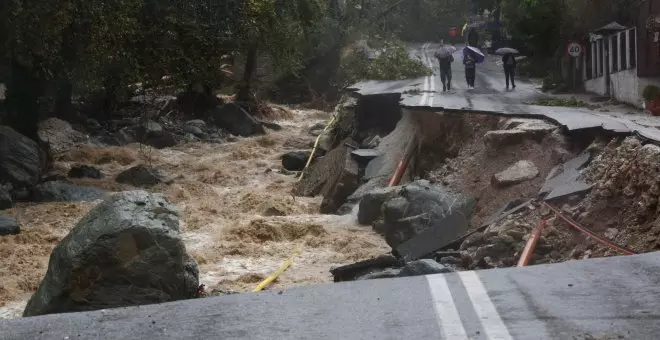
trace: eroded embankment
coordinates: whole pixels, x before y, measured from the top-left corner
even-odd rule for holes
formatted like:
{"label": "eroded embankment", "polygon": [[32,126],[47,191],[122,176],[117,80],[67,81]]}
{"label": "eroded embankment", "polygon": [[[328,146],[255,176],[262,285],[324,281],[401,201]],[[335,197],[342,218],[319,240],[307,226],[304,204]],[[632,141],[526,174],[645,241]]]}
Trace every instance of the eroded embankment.
{"label": "eroded embankment", "polygon": [[[546,202],[559,209],[563,215],[610,241],[634,252],[647,252],[659,249],[658,202],[660,147],[642,142],[634,137],[625,139],[592,131],[568,131],[550,122],[537,119],[509,118],[482,114],[433,112],[421,110],[402,110],[400,120],[390,132],[369,132],[360,127],[361,115],[377,115],[377,111],[362,108],[364,101],[361,97],[341,115],[333,136],[335,142],[327,150],[341,154],[328,163],[318,162],[319,168],[308,170],[312,178],[320,168],[336,167],[345,174],[322,177],[317,187],[326,200],[333,200],[336,212],[343,213],[359,203],[359,218],[382,235],[402,259],[431,258],[452,269],[461,270],[514,266],[518,263],[528,238],[542,217],[548,220],[548,227],[544,230],[531,258],[530,264],[548,263],[602,256],[621,255],[618,251],[571,227],[558,216],[541,209],[541,203]],[[365,278],[392,277],[395,260],[380,259],[334,272],[342,277]],[[387,186],[406,150],[412,150],[412,158],[402,179],[402,186],[385,190],[375,188]],[[332,187],[351,187],[352,194],[338,193]],[[460,232],[465,231],[450,242],[443,234]],[[410,249],[435,248],[421,256]],[[356,132],[342,134],[342,126],[351,126]],[[346,176],[350,168],[359,168],[356,176]],[[460,209],[464,217],[455,218],[454,209]],[[422,182],[410,183],[418,179],[429,180],[431,188]],[[562,183],[561,190],[551,191],[555,183]],[[371,96],[369,102],[373,105],[377,96]],[[372,156],[360,162],[362,155]],[[353,153],[353,159],[342,156]],[[517,206],[515,211],[503,212]],[[351,271],[360,275],[346,275]],[[428,230],[439,229],[435,234]]]}

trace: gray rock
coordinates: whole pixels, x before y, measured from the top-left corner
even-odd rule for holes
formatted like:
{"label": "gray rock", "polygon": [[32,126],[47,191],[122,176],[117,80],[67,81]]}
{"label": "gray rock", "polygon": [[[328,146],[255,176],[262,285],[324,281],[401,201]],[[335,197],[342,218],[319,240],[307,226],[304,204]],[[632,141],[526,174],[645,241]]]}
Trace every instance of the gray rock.
{"label": "gray rock", "polygon": [[193,126],[201,128],[206,126],[206,122],[204,120],[198,119],[193,119],[195,120],[190,120],[185,122],[185,125],[188,126]]}
{"label": "gray rock", "polygon": [[152,120],[149,120],[141,124],[141,127],[144,133],[159,133],[164,131],[162,125]]}
{"label": "gray rock", "polygon": [[607,238],[611,240],[615,239],[618,234],[618,230],[615,228],[609,228],[605,231],[604,236]]}
{"label": "gray rock", "polygon": [[43,121],[38,124],[38,136],[41,142],[47,145],[52,153],[57,154],[69,151],[72,148],[86,142],[88,138],[86,135],[73,129],[69,123],[63,120],[56,118],[50,118]]}
{"label": "gray rock", "polygon": [[487,148],[491,150],[496,150],[504,147],[521,143],[526,140],[534,139],[538,132],[534,131],[528,131],[517,129],[513,129],[509,130],[500,130],[488,131],[484,136],[484,142]]}
{"label": "gray rock", "polygon": [[480,246],[486,243],[486,239],[484,237],[483,233],[477,232],[475,232],[467,237],[463,242],[460,247],[461,251],[472,247]]}
{"label": "gray rock", "polygon": [[246,137],[256,134],[261,134],[265,133],[264,127],[257,120],[241,107],[233,103],[227,103],[227,104],[216,107],[212,112],[213,119],[217,125],[226,129],[234,135]]}
{"label": "gray rock", "polygon": [[198,289],[198,270],[196,262],[188,255],[180,235],[179,217],[175,208],[161,194],[152,194],[142,191],[134,191],[115,194],[91,210],[54,249],[50,257],[48,270],[39,287],[27,304],[23,316],[84,311],[167,302],[195,297]]}
{"label": "gray rock", "polygon": [[[402,186],[397,197],[405,198],[408,202],[404,217],[397,220],[386,219],[384,223],[389,224],[388,231],[385,236],[387,243],[394,248],[431,228],[439,228],[443,231],[437,235],[446,238],[456,238],[467,230],[467,222],[472,213],[474,205],[473,200],[452,192],[445,188],[431,184],[424,180],[419,180],[410,184]],[[385,204],[384,216],[400,216],[401,204],[391,205]],[[444,244],[437,244],[437,249],[430,249],[431,252],[441,248]],[[464,218],[456,218],[461,215]]]}
{"label": "gray rock", "polygon": [[98,179],[103,178],[103,175],[99,169],[95,167],[87,165],[77,165],[72,167],[68,173],[68,177],[73,178],[89,178]]}
{"label": "gray rock", "polygon": [[13,205],[13,200],[11,194],[11,188],[12,188],[11,184],[3,185],[0,184],[0,210],[8,209],[12,207]]}
{"label": "gray rock", "polygon": [[0,183],[9,183],[15,187],[22,187],[34,185],[38,182],[45,165],[45,156],[40,149],[36,142],[20,134],[7,126],[0,126]]}
{"label": "gray rock", "polygon": [[335,169],[334,176],[330,176],[321,191],[323,198],[320,208],[320,213],[334,213],[346,202],[348,197],[355,192],[359,186],[359,164],[351,157],[349,152],[344,152],[343,162],[340,161],[339,166]]}
{"label": "gray rock", "polygon": [[348,215],[353,213],[353,210],[356,204],[348,202],[344,204],[338,209],[336,214],[339,215]]}
{"label": "gray rock", "polygon": [[396,221],[405,218],[411,203],[407,199],[403,197],[394,197],[386,202],[383,207],[384,215],[383,217],[385,222]]}
{"label": "gray rock", "polygon": [[32,188],[32,199],[37,202],[50,202],[85,201],[89,202],[104,198],[105,196],[105,191],[92,187],[83,187],[59,181],[52,181],[48,182],[42,183]]}
{"label": "gray rock", "polygon": [[511,166],[503,171],[495,174],[492,179],[492,185],[501,187],[513,185],[536,178],[539,174],[539,170],[533,162],[526,160],[521,160]]}
{"label": "gray rock", "polygon": [[125,145],[138,142],[138,130],[134,127],[124,127],[120,129],[120,130],[113,134],[113,137],[116,141],[118,145]]}
{"label": "gray rock", "polygon": [[311,151],[292,151],[287,153],[282,156],[282,167],[287,170],[292,171],[302,171],[304,168],[311,154]]}
{"label": "gray rock", "polygon": [[199,127],[194,125],[186,125],[183,127],[183,131],[187,133],[190,133],[196,136],[203,136],[204,134],[203,130]]}
{"label": "gray rock", "polygon": [[379,271],[366,274],[359,277],[355,280],[369,280],[373,279],[392,278],[400,277],[401,269],[392,268],[390,269],[386,269],[382,271]]}
{"label": "gray rock", "polygon": [[401,271],[399,275],[401,277],[425,275],[448,273],[454,272],[453,269],[440,264],[433,260],[429,259],[423,259],[408,263]]}
{"label": "gray rock", "polygon": [[439,261],[440,264],[447,266],[453,266],[460,267],[463,265],[463,261],[461,257],[449,256],[447,257],[442,257]]}
{"label": "gray rock", "polygon": [[128,169],[119,174],[116,178],[116,182],[126,184],[132,185],[136,187],[149,188],[161,183],[167,182],[165,174],[161,170],[141,165],[139,165]]}
{"label": "gray rock", "polygon": [[176,146],[178,143],[176,136],[172,133],[168,131],[162,131],[158,132],[149,132],[142,138],[139,140],[144,144],[149,145],[159,149]]}
{"label": "gray rock", "polygon": [[400,187],[387,187],[385,188],[379,188],[365,194],[360,201],[358,213],[358,223],[365,225],[369,225],[371,224],[382,216],[382,205],[391,198],[395,197],[400,189]]}
{"label": "gray rock", "polygon": [[0,236],[11,235],[15,235],[20,233],[20,225],[18,221],[14,218],[9,216],[0,216]]}

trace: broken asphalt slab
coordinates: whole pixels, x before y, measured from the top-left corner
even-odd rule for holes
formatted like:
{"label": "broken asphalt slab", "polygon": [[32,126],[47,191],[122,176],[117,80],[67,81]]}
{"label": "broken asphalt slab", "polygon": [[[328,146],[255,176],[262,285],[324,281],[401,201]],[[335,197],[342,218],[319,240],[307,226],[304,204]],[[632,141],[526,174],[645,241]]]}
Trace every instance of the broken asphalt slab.
{"label": "broken asphalt slab", "polygon": [[472,93],[468,94],[458,93],[450,93],[434,96],[427,101],[423,101],[423,93],[419,92],[419,84],[424,82],[423,78],[418,79],[395,81],[363,81],[346,89],[358,95],[391,94],[398,93],[402,94],[401,106],[405,108],[429,109],[434,111],[479,113],[530,118],[540,118],[549,120],[565,128],[569,131],[575,131],[587,129],[601,129],[607,132],[619,134],[633,134],[648,140],[660,143],[660,130],[653,127],[644,126],[627,119],[603,114],[585,108],[563,107],[553,107],[525,104],[521,101],[509,98],[487,94]]}
{"label": "broken asphalt slab", "polygon": [[[494,334],[506,334],[506,339],[655,339],[660,331],[660,324],[653,322],[655,315],[660,315],[660,288],[657,284],[657,264],[660,259],[660,252],[646,254],[566,262],[558,264],[388,279],[370,280],[312,286],[254,294],[241,294],[90,312],[60,314],[0,321],[1,338],[5,340],[78,338],[103,340],[108,339],[255,339],[410,339],[425,340],[465,339],[479,332],[476,338],[482,339]],[[448,326],[460,333],[458,337],[448,334]],[[456,316],[454,324],[445,317],[449,313]]]}
{"label": "broken asphalt slab", "polygon": [[581,174],[580,170],[589,163],[591,156],[590,152],[585,152],[577,157],[572,159],[565,163],[554,168],[551,172],[539,193],[546,201],[576,194],[580,194],[590,190],[593,186],[580,179]]}

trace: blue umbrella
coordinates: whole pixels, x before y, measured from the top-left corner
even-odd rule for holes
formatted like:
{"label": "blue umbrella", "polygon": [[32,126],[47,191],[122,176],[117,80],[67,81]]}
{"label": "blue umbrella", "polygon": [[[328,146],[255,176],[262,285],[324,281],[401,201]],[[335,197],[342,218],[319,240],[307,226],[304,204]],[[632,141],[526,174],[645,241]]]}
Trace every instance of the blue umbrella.
{"label": "blue umbrella", "polygon": [[476,63],[481,63],[485,61],[485,56],[478,48],[471,46],[466,46],[463,51],[463,53],[464,57],[469,54],[473,57]]}

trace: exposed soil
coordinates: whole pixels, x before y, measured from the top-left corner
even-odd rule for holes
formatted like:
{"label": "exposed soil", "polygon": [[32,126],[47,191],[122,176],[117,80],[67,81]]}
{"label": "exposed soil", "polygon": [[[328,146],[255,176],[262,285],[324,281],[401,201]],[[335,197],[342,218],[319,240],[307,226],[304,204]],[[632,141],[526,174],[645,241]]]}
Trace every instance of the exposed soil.
{"label": "exposed soil", "polygon": [[[539,142],[532,140],[524,140],[520,143],[500,148],[494,152],[486,148],[483,137],[487,131],[496,130],[501,123],[500,117],[474,114],[465,119],[449,118],[453,121],[450,128],[454,132],[447,138],[438,143],[429,143],[434,146],[421,152],[426,156],[419,165],[422,176],[434,183],[439,183],[462,193],[472,196],[476,201],[475,213],[471,221],[471,227],[478,227],[509,202],[519,199],[528,199],[536,197],[547,176],[556,165],[560,164],[562,159],[551,151],[562,146],[557,134],[549,134]],[[504,188],[496,187],[490,183],[494,174],[504,170],[520,160],[531,160],[539,170],[539,175],[532,180]],[[569,158],[570,153],[566,152]]]}
{"label": "exposed soil", "polygon": [[[198,262],[200,269],[200,283],[212,290],[245,292],[251,290],[258,282],[276,269],[298,249],[301,254],[295,257],[294,264],[272,285],[271,289],[283,289],[301,285],[332,282],[329,268],[377,256],[390,251],[384,241],[369,228],[356,226],[354,216],[317,215],[321,198],[294,197],[291,193],[297,178],[280,172],[280,156],[287,150],[295,150],[302,143],[312,143],[313,138],[307,130],[317,122],[330,120],[330,113],[317,111],[290,110],[279,123],[284,129],[264,136],[241,139],[235,142],[222,144],[191,143],[168,149],[158,150],[135,144],[124,147],[87,147],[69,152],[58,159],[55,166],[57,171],[65,175],[74,164],[95,164],[105,175],[104,179],[80,179],[72,182],[103,188],[110,191],[129,190],[134,188],[114,182],[114,177],[120,172],[139,163],[145,163],[163,170],[175,180],[172,185],[160,184],[150,190],[164,194],[180,208],[183,234],[188,251]],[[54,203],[50,204],[20,204],[7,212],[19,218],[23,231],[20,235],[0,238],[0,318],[19,316],[25,303],[45,273],[50,252],[57,243],[95,203]]]}

